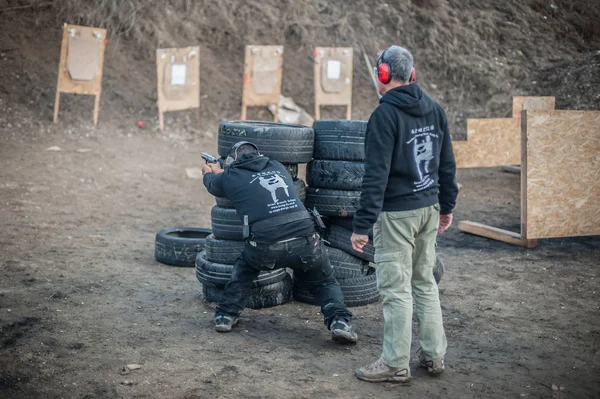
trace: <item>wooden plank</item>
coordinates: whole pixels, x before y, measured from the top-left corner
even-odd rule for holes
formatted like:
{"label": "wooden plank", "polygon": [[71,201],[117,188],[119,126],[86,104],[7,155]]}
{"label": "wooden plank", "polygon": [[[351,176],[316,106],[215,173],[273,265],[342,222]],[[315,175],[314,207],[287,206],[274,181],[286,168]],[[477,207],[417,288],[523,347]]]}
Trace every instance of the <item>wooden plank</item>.
{"label": "wooden plank", "polygon": [[[315,120],[320,119],[320,107],[324,105],[337,105],[346,106],[346,116],[349,120],[351,116],[352,98],[353,58],[353,49],[348,47],[316,47],[314,50],[314,70]],[[332,68],[332,72],[337,72],[335,76],[329,73],[330,63],[335,63],[340,69]]]}
{"label": "wooden plank", "polygon": [[453,141],[454,151],[457,167],[461,168],[482,167],[489,167],[516,164],[520,164],[520,141],[519,128],[516,120],[512,118],[500,118],[470,119],[467,119],[467,141]]}
{"label": "wooden plank", "polygon": [[501,167],[501,169],[502,171],[507,173],[520,174],[521,172],[521,166],[513,165],[505,165]]}
{"label": "wooden plank", "polygon": [[526,178],[522,186],[522,203],[525,229],[524,238],[545,238],[593,235],[600,235],[600,111],[524,111],[522,119],[523,129],[523,150],[524,166],[521,179]]}
{"label": "wooden plank", "polygon": [[555,110],[555,97],[549,96],[514,96],[512,106],[512,117],[515,118],[520,119],[523,110]]}
{"label": "wooden plank", "polygon": [[522,111],[521,122],[521,168],[520,181],[521,185],[520,196],[521,236],[528,239],[527,222],[527,164],[528,166],[527,157],[527,135],[526,131],[527,117],[527,111]]}
{"label": "wooden plank", "polygon": [[537,240],[525,239],[518,233],[513,232],[470,221],[460,221],[458,224],[458,229],[464,232],[492,239],[514,245],[516,245],[528,248],[535,248],[537,245]]}

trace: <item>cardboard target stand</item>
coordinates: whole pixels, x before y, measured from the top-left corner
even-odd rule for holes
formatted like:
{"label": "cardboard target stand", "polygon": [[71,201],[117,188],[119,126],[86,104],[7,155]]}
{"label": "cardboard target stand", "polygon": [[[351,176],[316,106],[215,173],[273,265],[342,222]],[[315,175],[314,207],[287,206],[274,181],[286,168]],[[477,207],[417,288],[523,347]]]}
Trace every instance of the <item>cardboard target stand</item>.
{"label": "cardboard target stand", "polygon": [[158,113],[160,129],[164,130],[164,112],[177,111],[189,109],[196,109],[196,117],[199,122],[200,90],[200,67],[199,46],[193,47],[161,49],[157,49],[156,53],[157,59],[157,99]]}
{"label": "cardboard target stand", "polygon": [[270,46],[247,45],[245,48],[245,55],[243,81],[243,92],[242,99],[241,120],[246,120],[247,108],[254,106],[274,106],[274,121],[277,122],[278,118],[282,79],[282,67],[284,46]]}
{"label": "cardboard target stand", "polygon": [[95,95],[95,102],[93,114],[93,123],[97,126],[98,118],[104,57],[106,42],[106,29],[64,24],[57,83],[53,122],[57,124],[60,104],[60,94],[65,93],[91,95]]}
{"label": "cardboard target stand", "polygon": [[346,118],[351,120],[352,90],[353,58],[353,48],[316,47],[314,51],[314,83],[315,101],[315,119],[320,120],[320,107],[323,105],[339,105],[347,107]]}

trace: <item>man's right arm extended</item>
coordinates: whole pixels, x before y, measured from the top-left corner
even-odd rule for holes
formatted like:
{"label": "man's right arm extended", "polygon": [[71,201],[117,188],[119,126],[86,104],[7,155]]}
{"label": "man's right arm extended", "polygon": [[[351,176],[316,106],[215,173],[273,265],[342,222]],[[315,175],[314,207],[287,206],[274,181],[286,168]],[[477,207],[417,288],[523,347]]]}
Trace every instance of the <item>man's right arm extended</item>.
{"label": "man's right arm extended", "polygon": [[205,165],[205,168],[209,167],[208,168],[212,171],[208,172],[209,171],[204,172],[203,182],[209,193],[215,196],[220,197],[227,197],[223,185],[224,173],[214,173],[211,167]]}

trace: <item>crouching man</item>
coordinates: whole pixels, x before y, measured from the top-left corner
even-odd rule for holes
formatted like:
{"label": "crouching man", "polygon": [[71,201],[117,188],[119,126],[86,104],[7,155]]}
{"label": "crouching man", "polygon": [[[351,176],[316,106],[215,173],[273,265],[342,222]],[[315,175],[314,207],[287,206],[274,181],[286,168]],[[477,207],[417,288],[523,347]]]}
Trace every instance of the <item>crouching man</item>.
{"label": "crouching man", "polygon": [[218,332],[229,332],[236,323],[245,306],[246,294],[260,271],[288,267],[293,269],[296,277],[307,285],[320,303],[325,325],[331,332],[333,341],[340,343],[355,343],[358,338],[350,323],[353,314],[345,307],[342,291],[333,274],[333,270],[316,228],[314,219],[301,202],[290,175],[283,165],[260,154],[256,145],[249,142],[241,141],[232,146],[222,169],[218,163],[210,163],[203,167],[203,181],[209,193],[215,196],[226,197],[232,202],[239,216],[248,221],[249,233],[242,255],[235,262],[231,279],[227,284],[215,313],[215,327]]}

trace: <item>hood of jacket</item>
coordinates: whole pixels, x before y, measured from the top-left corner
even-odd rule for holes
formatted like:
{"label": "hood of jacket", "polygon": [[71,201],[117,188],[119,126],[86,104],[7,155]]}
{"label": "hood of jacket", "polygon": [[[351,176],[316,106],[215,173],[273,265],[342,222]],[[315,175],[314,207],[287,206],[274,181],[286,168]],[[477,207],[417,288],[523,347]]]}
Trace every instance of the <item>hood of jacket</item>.
{"label": "hood of jacket", "polygon": [[232,168],[239,168],[249,170],[255,172],[259,172],[263,170],[267,165],[270,159],[266,156],[254,154],[243,154],[237,161],[233,163]]}
{"label": "hood of jacket", "polygon": [[390,90],[380,99],[380,103],[387,103],[395,106],[410,115],[417,116],[423,116],[432,112],[435,102],[421,90],[419,86],[415,84],[405,85]]}

